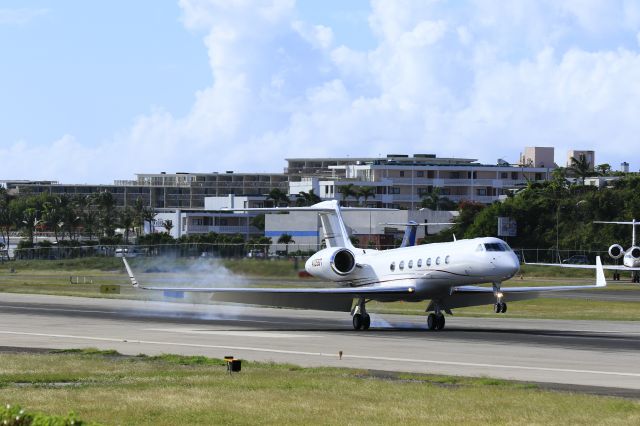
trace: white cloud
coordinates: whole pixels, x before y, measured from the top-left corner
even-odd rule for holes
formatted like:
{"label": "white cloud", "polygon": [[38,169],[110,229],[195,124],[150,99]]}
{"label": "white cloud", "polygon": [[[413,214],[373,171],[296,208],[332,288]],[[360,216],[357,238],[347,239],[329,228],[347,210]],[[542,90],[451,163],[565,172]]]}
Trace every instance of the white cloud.
{"label": "white cloud", "polygon": [[65,176],[65,181],[108,180],[104,177],[128,178],[133,172],[246,170],[280,171],[285,157],[304,156],[383,155],[390,152],[423,153],[474,158],[491,163],[500,157],[515,161],[525,145],[556,145],[556,158],[560,163],[569,148],[595,149],[598,161],[640,163],[640,155],[632,149],[640,132],[640,53],[640,20],[628,16],[623,27],[611,24],[635,7],[628,2],[565,2],[543,1],[501,2],[373,1],[369,23],[378,45],[369,51],[359,51],[347,45],[334,46],[333,29],[314,22],[301,22],[291,1],[230,1],[180,0],[185,27],[202,35],[209,54],[213,85],[198,91],[190,112],[179,118],[159,109],[137,119],[130,130],[97,147],[90,149],[67,135],[49,147],[31,147],[22,142],[1,151],[0,155],[17,163],[21,157],[66,160],[34,168],[34,178]]}
{"label": "white cloud", "polygon": [[50,10],[42,8],[20,8],[16,9],[4,8],[0,8],[0,25],[4,24],[13,25],[25,25],[37,18],[48,14]]}

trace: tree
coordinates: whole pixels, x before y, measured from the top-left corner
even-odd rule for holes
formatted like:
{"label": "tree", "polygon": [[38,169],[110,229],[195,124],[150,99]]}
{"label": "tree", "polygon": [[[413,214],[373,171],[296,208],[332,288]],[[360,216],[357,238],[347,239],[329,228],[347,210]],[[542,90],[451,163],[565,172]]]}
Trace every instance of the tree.
{"label": "tree", "polygon": [[93,194],[95,204],[99,208],[98,215],[99,223],[102,229],[102,235],[110,238],[115,235],[115,227],[117,218],[116,213],[116,201],[112,193],[106,191]]}
{"label": "tree", "polygon": [[53,197],[49,200],[44,202],[43,207],[42,218],[42,222],[49,230],[53,231],[56,243],[59,243],[58,232],[64,224],[62,218],[63,203],[60,197]]}
{"label": "tree", "polygon": [[315,195],[314,189],[310,189],[308,192],[300,191],[297,196],[296,205],[299,206],[309,206],[320,202],[321,198],[316,194]]}
{"label": "tree", "polygon": [[592,176],[598,174],[592,170],[592,166],[590,162],[586,158],[584,155],[580,155],[579,158],[571,157],[570,160],[572,165],[566,169],[572,172],[582,180],[582,185],[584,185],[586,177]]}
{"label": "tree", "polygon": [[278,188],[273,188],[269,193],[266,200],[272,200],[273,206],[276,207],[280,206],[282,204],[289,205],[290,200],[288,195],[284,192]]}
{"label": "tree", "polygon": [[289,252],[288,251],[289,244],[294,243],[295,243],[291,235],[285,233],[281,235],[280,236],[277,242],[279,244],[285,244],[286,246],[286,254],[288,257]]}
{"label": "tree", "polygon": [[163,225],[163,226],[166,230],[168,234],[171,234],[171,230],[174,228],[172,220],[169,219],[162,221]]}
{"label": "tree", "polygon": [[135,214],[134,210],[130,207],[126,207],[120,211],[119,217],[121,226],[125,229],[124,230],[125,244],[129,244],[129,235],[130,231],[133,226],[134,222]]}
{"label": "tree", "polygon": [[595,170],[601,175],[605,176],[609,174],[611,170],[611,166],[607,163],[604,163],[597,166],[596,166]]}
{"label": "tree", "polygon": [[12,209],[10,204],[12,199],[7,192],[5,188],[0,187],[0,235],[5,243],[7,248],[10,246],[10,232],[16,221],[16,219],[14,216],[14,210]]}
{"label": "tree", "polygon": [[142,215],[143,219],[143,224],[147,222],[149,222],[149,227],[150,233],[154,233],[154,221],[157,214],[156,214],[152,208],[148,207],[144,207]]}
{"label": "tree", "polygon": [[29,207],[24,210],[21,221],[22,227],[25,231],[29,244],[33,247],[34,239],[34,235],[35,229],[39,222],[37,218],[38,211],[33,207]]}
{"label": "tree", "polygon": [[341,195],[343,204],[345,203],[348,197],[355,197],[357,193],[354,184],[345,184],[347,185],[343,185],[339,186],[338,191]]}
{"label": "tree", "polygon": [[363,187],[359,187],[357,191],[358,191],[359,196],[360,196],[364,198],[364,204],[366,205],[368,199],[371,198],[375,198],[375,187],[365,186]]}

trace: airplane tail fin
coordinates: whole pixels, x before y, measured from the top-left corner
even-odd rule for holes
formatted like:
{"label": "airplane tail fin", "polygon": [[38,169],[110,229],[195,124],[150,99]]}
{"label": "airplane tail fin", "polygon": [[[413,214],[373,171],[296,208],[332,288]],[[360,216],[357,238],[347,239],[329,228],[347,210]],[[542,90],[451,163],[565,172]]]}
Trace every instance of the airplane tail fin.
{"label": "airplane tail fin", "polygon": [[309,208],[318,208],[326,206],[332,206],[333,210],[325,210],[319,211],[319,214],[323,231],[323,239],[328,247],[344,247],[350,249],[354,249],[342,217],[339,203],[335,200],[318,203]]}

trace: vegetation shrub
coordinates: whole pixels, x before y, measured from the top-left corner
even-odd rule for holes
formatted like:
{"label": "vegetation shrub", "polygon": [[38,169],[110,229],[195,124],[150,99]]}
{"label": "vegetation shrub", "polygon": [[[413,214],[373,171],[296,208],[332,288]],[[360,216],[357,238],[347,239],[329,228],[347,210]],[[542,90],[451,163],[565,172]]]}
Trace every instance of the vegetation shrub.
{"label": "vegetation shrub", "polygon": [[31,413],[24,410],[18,405],[12,405],[8,404],[0,408],[0,424],[8,426],[72,426],[85,425],[86,423],[76,417],[75,413],[71,412],[66,416],[49,415],[40,413]]}

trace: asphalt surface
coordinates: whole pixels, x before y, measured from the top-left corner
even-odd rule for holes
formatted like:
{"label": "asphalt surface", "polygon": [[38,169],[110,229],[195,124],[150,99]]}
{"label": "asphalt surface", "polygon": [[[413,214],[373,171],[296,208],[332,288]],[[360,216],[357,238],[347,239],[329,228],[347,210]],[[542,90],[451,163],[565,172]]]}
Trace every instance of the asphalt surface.
{"label": "asphalt surface", "polygon": [[117,350],[126,355],[172,353],[218,357],[230,355],[249,360],[287,362],[305,366],[338,366],[377,370],[492,377],[552,384],[551,387],[640,398],[640,323],[630,322],[534,320],[510,319],[507,315],[489,319],[448,317],[445,331],[433,332],[425,330],[424,316],[373,315],[371,331],[353,331],[348,314],[313,311],[273,309],[231,305],[204,305],[126,300],[77,298],[57,296],[8,294],[0,294],[0,346],[15,348],[74,348],[93,347]]}

